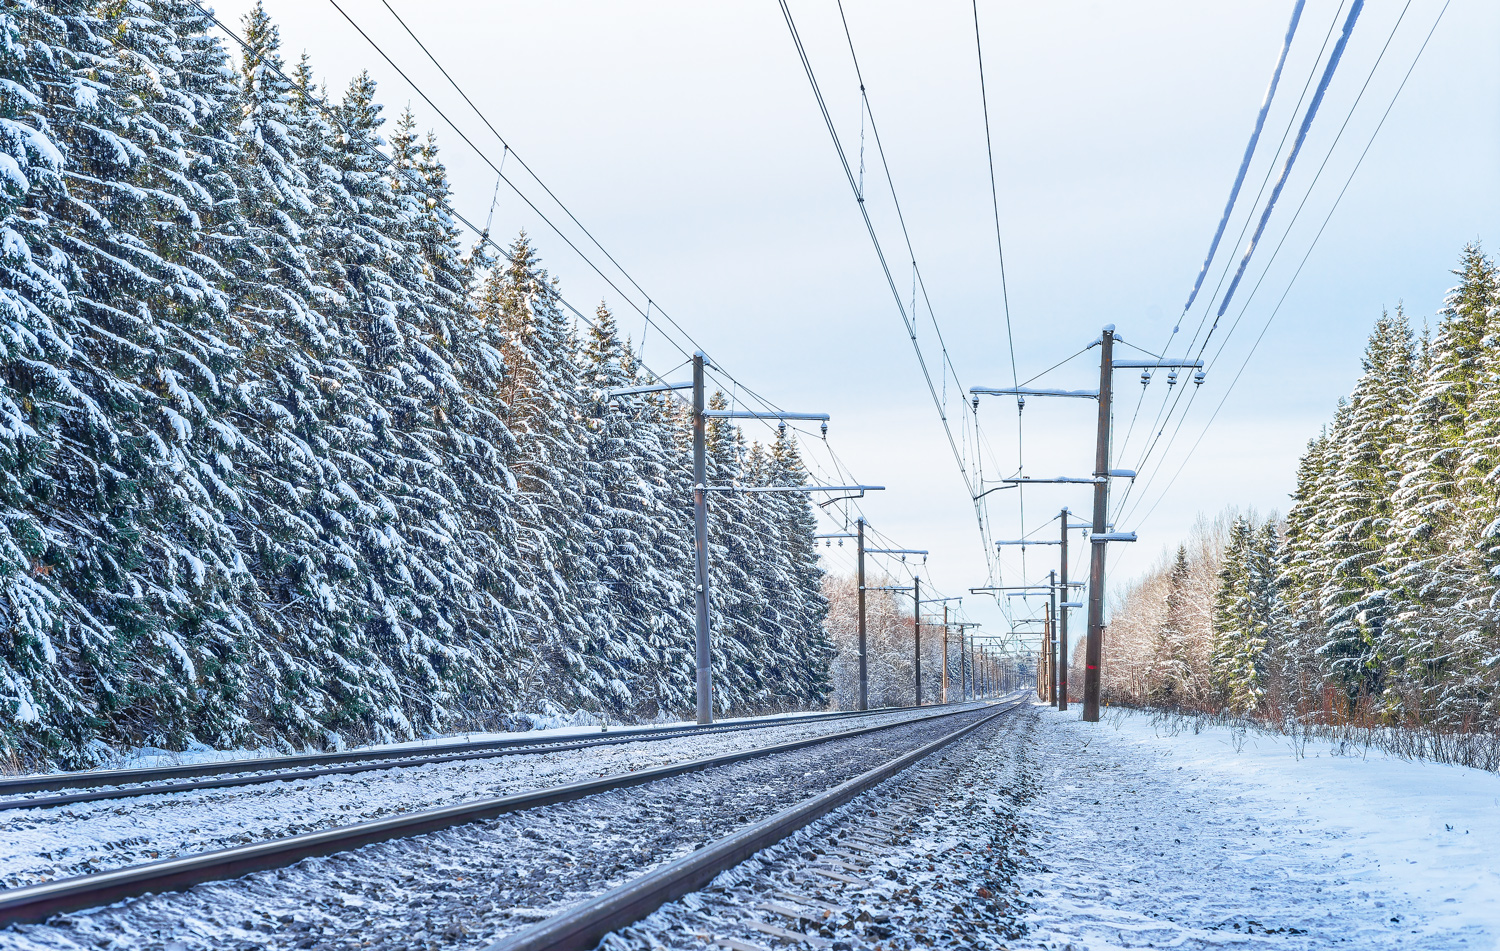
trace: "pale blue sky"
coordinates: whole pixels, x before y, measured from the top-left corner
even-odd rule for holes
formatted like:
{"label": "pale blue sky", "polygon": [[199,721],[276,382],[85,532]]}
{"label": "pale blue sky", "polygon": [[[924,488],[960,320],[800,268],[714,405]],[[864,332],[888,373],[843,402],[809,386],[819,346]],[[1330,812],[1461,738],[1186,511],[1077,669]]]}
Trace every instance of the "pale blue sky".
{"label": "pale blue sky", "polygon": [[[986,569],[971,505],[776,3],[391,2],[518,151],[652,296],[735,376],[787,409],[833,413],[829,443],[860,480],[890,487],[863,503],[872,524],[906,547],[931,549],[930,578],[949,595],[984,582]],[[1500,239],[1500,6],[1486,0],[1454,0],[1256,355],[1169,495],[1141,522],[1204,425],[1302,259],[1438,13],[1443,0],[1412,0],[1379,68],[1370,71],[1405,4],[1369,0],[1228,321],[1249,305],[1214,366],[1169,454],[1152,458],[1141,473],[1167,466],[1119,527],[1140,531],[1141,543],[1118,552],[1112,579],[1123,582],[1177,543],[1197,515],[1234,504],[1284,511],[1298,453],[1354,382],[1366,331],[1383,309],[1403,302],[1416,323],[1436,313],[1464,242]],[[1292,2],[987,2],[980,6],[1016,362],[1023,380],[1076,351],[1112,322],[1129,341],[1156,351],[1167,339],[1211,239],[1283,37]],[[970,5],[849,1],[845,9],[927,289],[963,386],[1010,384]],[[292,60],[303,48],[334,89],[368,66],[392,111],[410,101],[422,126],[437,129],[464,214],[487,218],[496,177],[325,0],[266,0]],[[842,141],[857,156],[862,121],[857,89],[836,6],[799,0],[791,6]],[[497,237],[528,229],[570,301],[589,309],[603,297],[638,342],[644,321],[512,193],[502,188],[493,212]],[[1239,256],[1235,239],[1340,2],[1309,0],[1259,152],[1217,264]],[[1025,468],[1033,476],[1088,474],[1092,464],[1093,404],[1032,402],[1025,411]],[[503,152],[377,0],[338,1],[496,162]],[[986,476],[1009,475],[1018,462],[1014,404],[992,399],[981,406]],[[911,270],[869,149],[866,195],[903,296],[910,296]],[[1024,526],[1030,531],[1064,504],[1088,512],[1085,489],[1029,489]],[[1023,526],[1013,490],[988,497],[995,537],[1015,537]],[[1095,350],[1037,385],[1090,386],[1098,380]],[[1158,377],[1117,467],[1133,465],[1164,388]],[[1117,375],[1119,441],[1141,390],[1137,375]],[[652,330],[644,356],[663,373],[683,359]],[[994,606],[970,597],[967,612],[993,628],[1003,624]],[[924,311],[920,340],[934,369],[942,358]],[[1055,548],[1027,555],[1027,582],[1044,572]],[[1022,580],[1020,560],[1010,551],[1002,561],[1006,584]],[[1275,261],[1270,255],[1306,195],[1307,203]],[[961,416],[967,405],[948,377],[949,413]],[[236,24],[249,3],[224,3],[217,9]],[[1348,123],[1318,182],[1308,189],[1347,117]],[[820,445],[807,447],[812,463],[833,470]],[[830,568],[848,567],[848,549],[831,551]],[[1249,294],[1269,260],[1265,285]]]}

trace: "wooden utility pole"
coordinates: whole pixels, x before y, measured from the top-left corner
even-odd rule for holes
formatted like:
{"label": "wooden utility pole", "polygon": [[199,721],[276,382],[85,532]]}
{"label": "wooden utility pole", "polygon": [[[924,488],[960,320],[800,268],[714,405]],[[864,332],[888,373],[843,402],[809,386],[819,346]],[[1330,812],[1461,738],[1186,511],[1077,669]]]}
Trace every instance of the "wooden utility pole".
{"label": "wooden utility pole", "polygon": [[1063,507],[1060,516],[1061,531],[1060,546],[1060,585],[1062,596],[1062,602],[1057,619],[1059,647],[1059,678],[1060,688],[1058,709],[1065,712],[1068,708],[1069,649],[1068,640],[1068,622],[1070,591],[1068,584],[1068,540],[1070,511]]}
{"label": "wooden utility pole", "polygon": [[948,683],[949,651],[948,644],[949,622],[949,606],[944,602],[944,616],[942,640],[942,648],[943,654],[941,683],[942,687],[942,704],[948,704]]}
{"label": "wooden utility pole", "polygon": [[849,486],[804,485],[800,486],[761,486],[746,488],[735,486],[709,486],[706,482],[706,428],[708,418],[777,420],[783,426],[788,419],[821,421],[826,435],[828,414],[776,412],[768,413],[731,409],[711,409],[706,406],[705,369],[712,366],[706,355],[699,350],[692,355],[693,377],[691,382],[653,384],[609,389],[604,392],[609,400],[631,396],[691,389],[695,572],[694,596],[695,608],[695,655],[696,719],[699,724],[712,724],[713,712],[710,636],[710,600],[708,556],[707,505],[709,491],[742,491],[754,493],[858,492],[861,497],[866,491],[881,490],[882,486],[861,485]]}
{"label": "wooden utility pole", "polygon": [[1091,546],[1083,720],[1098,722],[1101,682],[1105,549],[1108,541],[1131,542],[1136,540],[1134,532],[1111,532],[1107,522],[1108,484],[1112,477],[1135,478],[1134,471],[1109,469],[1109,453],[1111,418],[1112,374],[1117,367],[1142,369],[1142,383],[1149,383],[1151,370],[1170,368],[1169,385],[1175,385],[1178,369],[1195,368],[1194,383],[1199,386],[1205,381],[1202,360],[1114,360],[1113,347],[1116,337],[1114,325],[1106,325],[1097,344],[1101,348],[1100,381],[1098,391],[1052,389],[1014,386],[1006,388],[971,387],[970,392],[976,400],[981,395],[1010,396],[1039,396],[1098,400],[1098,414],[1095,470],[1091,478],[1067,477],[1042,479],[1020,476],[1000,480],[1006,484],[1071,483],[1092,484],[1094,488],[1093,515],[1090,540]]}
{"label": "wooden utility pole", "polygon": [[1094,492],[1091,537],[1087,640],[1085,656],[1084,705],[1082,719],[1087,722],[1098,722],[1100,702],[1104,584],[1107,528],[1106,524],[1109,474],[1110,411],[1112,386],[1114,329],[1111,325],[1104,328],[1101,338],[1101,352]]}
{"label": "wooden utility pole", "polygon": [[980,682],[977,678],[980,674],[980,667],[975,666],[975,656],[980,648],[975,641],[979,638],[969,633],[969,685],[974,691],[974,699],[980,698]]}
{"label": "wooden utility pole", "polygon": [[921,683],[921,642],[920,638],[921,626],[920,612],[921,608],[920,583],[920,576],[914,573],[913,578],[914,613],[914,683],[915,705],[922,706]]}
{"label": "wooden utility pole", "polygon": [[1057,622],[1056,571],[1049,572],[1049,581],[1051,589],[1046,607],[1046,624],[1051,665],[1050,676],[1050,685],[1052,689],[1051,703],[1055,707],[1060,704],[1058,652]]}
{"label": "wooden utility pole", "polygon": [[707,519],[705,384],[704,374],[706,358],[702,351],[693,355],[693,415],[692,419],[693,461],[694,538],[696,562],[695,621],[696,673],[696,717],[698,725],[712,723],[711,672]]}
{"label": "wooden utility pole", "polygon": [[858,711],[868,710],[868,685],[865,570],[865,539],[864,535],[865,523],[863,517],[859,517],[856,522],[857,526],[857,595],[858,617],[857,623],[858,639],[858,667],[859,675],[858,698]]}

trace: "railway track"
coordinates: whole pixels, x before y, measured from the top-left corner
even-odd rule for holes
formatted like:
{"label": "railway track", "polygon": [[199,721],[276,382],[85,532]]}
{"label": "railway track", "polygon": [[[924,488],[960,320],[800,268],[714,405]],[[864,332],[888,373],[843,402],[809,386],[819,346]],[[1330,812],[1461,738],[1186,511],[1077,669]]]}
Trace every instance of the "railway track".
{"label": "railway track", "polygon": [[[899,711],[893,707],[868,711],[806,714],[698,726],[694,724],[620,729],[597,735],[544,738],[511,738],[444,743],[420,748],[346,751],[335,753],[233,760],[138,769],[98,770],[27,776],[0,780],[0,810],[37,809],[108,800],[311,779],[327,776],[466,762],[503,756],[558,752],[646,741],[726,733],[888,715]],[[78,788],[86,791],[49,795],[34,795]]]}
{"label": "railway track", "polygon": [[[197,854],[0,892],[0,925],[41,921],[56,914],[91,908],[132,897],[167,892],[271,869],[284,869],[309,857],[345,853],[375,843],[409,840],[452,827],[472,824],[542,807],[576,803],[588,814],[599,811],[587,804],[624,790],[712,770],[747,768],[742,764],[778,757],[800,769],[819,760],[813,753],[819,746],[869,752],[905,733],[916,735],[937,729],[940,722],[953,717],[969,724],[996,714],[992,709],[972,705],[929,712],[891,724],[863,725],[839,732],[522,793],[470,801],[438,809],[423,810],[390,818]],[[707,826],[735,821],[735,817],[712,816],[691,820]],[[795,777],[780,777],[793,790],[800,784]],[[890,731],[890,739],[867,740],[882,731]],[[768,765],[761,771],[771,776],[777,771]]]}
{"label": "railway track", "polygon": [[[790,851],[778,867],[763,871],[761,887],[697,896],[686,928],[676,921],[665,947],[701,947],[706,944],[738,951],[765,951],[760,945],[733,935],[737,932],[801,946],[833,947],[838,937],[856,937],[862,923],[838,892],[869,887],[869,866],[891,847],[922,808],[908,791],[887,797],[882,809],[873,809],[853,828],[837,829],[808,850]],[[641,921],[669,903],[703,889],[721,874],[786,838],[1020,705],[1013,701],[914,750],[900,755],[805,801],[711,843],[674,862],[664,865],[520,932],[490,944],[485,951],[588,951],[612,933]],[[959,767],[945,763],[937,769],[950,777]],[[662,948],[661,934],[641,946]],[[617,938],[611,948],[637,943]]]}

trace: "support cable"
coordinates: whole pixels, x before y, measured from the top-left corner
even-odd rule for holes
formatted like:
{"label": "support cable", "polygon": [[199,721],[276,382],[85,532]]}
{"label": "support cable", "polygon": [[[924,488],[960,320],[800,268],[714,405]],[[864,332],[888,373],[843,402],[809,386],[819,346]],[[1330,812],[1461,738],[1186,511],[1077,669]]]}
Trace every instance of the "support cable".
{"label": "support cable", "polygon": [[[1318,53],[1311,63],[1298,99],[1289,113],[1286,125],[1271,162],[1267,166],[1255,199],[1250,204],[1251,209],[1257,208],[1269,185],[1276,166],[1276,159],[1281,156],[1294,128],[1303,103],[1312,89],[1317,70],[1332,39],[1347,0],[1341,1],[1330,21]],[[1134,468],[1142,472],[1146,462],[1182,399],[1181,391],[1174,393],[1169,389],[1162,400],[1148,433],[1156,433]],[[1189,354],[1206,327],[1212,306],[1229,275],[1233,262],[1226,259],[1215,288],[1206,303],[1198,324],[1183,352],[1185,357]],[[1244,241],[1254,217],[1253,212],[1245,217],[1235,243]],[[1165,353],[1178,330],[1175,325],[1162,349]],[[1138,396],[1138,404],[1144,400],[1144,388]],[[1123,455],[1128,444],[1128,440],[1119,449]],[[1133,484],[1125,491],[1125,497],[1129,496]]]}
{"label": "support cable", "polygon": [[[466,135],[409,77],[359,26],[334,0],[330,0],[334,7],[376,50],[386,61],[436,112],[497,174],[540,215],[545,222],[628,303],[635,306],[624,293],[545,216],[502,172],[503,162],[498,166]],[[344,126],[335,109],[314,91],[286,74],[283,70],[273,64],[267,63],[268,67],[281,79],[302,92],[312,102],[316,103],[326,117],[340,128]],[[394,174],[400,176],[419,193],[427,194],[429,186],[406,169],[398,168],[390,157],[376,149],[372,151],[372,156]],[[468,218],[450,206],[446,212],[478,236],[480,243],[489,246],[502,256],[508,252],[491,238],[488,229],[481,230]],[[188,0],[195,8],[221,31],[248,53],[251,49],[246,41],[197,0]],[[577,319],[591,327],[597,327],[597,322],[558,293],[557,301]],[[640,360],[635,363],[657,383],[667,383],[666,379]],[[668,336],[668,341],[682,353],[690,358],[690,354]],[[507,154],[515,154],[507,145]]]}
{"label": "support cable", "polygon": [[[912,344],[929,393],[938,412],[942,425],[962,478],[972,498],[975,494],[973,483],[958,447],[916,335],[915,328],[895,281],[886,256],[875,229],[847,155],[837,135],[837,131],[818,83],[808,54],[798,33],[792,13],[786,0],[778,0],[792,39],[818,107],[834,145],[838,158],[855,197],[882,270]],[[983,521],[975,514],[983,534]]]}
{"label": "support cable", "polygon": [[1343,198],[1389,116],[1396,102],[1450,5],[1452,0],[1446,0],[1438,15],[1376,126],[1304,256],[1228,387],[1203,429],[1158,498],[1136,524],[1144,524],[1166,496],[1194,453],[1201,444],[1209,429],[1226,402],[1281,308]]}
{"label": "support cable", "polygon": [[1268,199],[1254,233],[1246,248],[1235,275],[1222,299],[1215,318],[1215,327],[1231,301],[1299,154],[1312,123],[1341,58],[1353,29],[1363,8],[1364,0],[1354,0],[1319,84],[1304,116],[1291,150],[1288,155],[1279,178]]}

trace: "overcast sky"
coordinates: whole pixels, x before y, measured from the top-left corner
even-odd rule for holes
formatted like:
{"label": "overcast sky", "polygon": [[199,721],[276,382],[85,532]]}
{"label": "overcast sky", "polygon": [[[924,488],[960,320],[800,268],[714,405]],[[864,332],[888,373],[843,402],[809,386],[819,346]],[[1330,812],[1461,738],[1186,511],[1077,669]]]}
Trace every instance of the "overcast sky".
{"label": "overcast sky", "polygon": [[[389,2],[515,149],[502,168],[554,223],[567,219],[516,163],[523,158],[641,287],[729,373],[785,410],[832,413],[827,450],[813,433],[805,448],[814,472],[840,482],[829,448],[859,481],[888,486],[860,502],[872,525],[901,546],[931,550],[924,579],[956,595],[989,577],[973,507],[895,303],[777,3]],[[1284,513],[1299,453],[1355,382],[1366,334],[1383,309],[1403,304],[1417,325],[1438,313],[1464,243],[1500,239],[1500,6],[1489,0],[1452,0],[1357,174],[1350,175],[1438,16],[1444,0],[1368,0],[1246,277],[1206,353],[1212,361],[1174,442],[1175,414],[1128,498],[1116,483],[1118,529],[1139,531],[1139,544],[1113,546],[1111,584],[1125,584],[1185,536],[1195,518],[1234,505]],[[979,9],[1016,375],[1024,381],[1087,346],[1108,322],[1132,345],[1181,357],[1226,263],[1237,262],[1255,197],[1301,113],[1292,112],[1349,9],[1337,0],[1309,0],[1239,205],[1198,305],[1171,336],[1228,195],[1287,28],[1293,2],[981,2]],[[946,361],[925,304],[916,312],[920,345],[972,475],[977,477],[964,387],[1012,384],[971,5],[846,1],[847,22],[932,310],[947,346]],[[462,211],[506,241],[525,228],[570,301],[587,312],[604,299],[640,345],[646,301],[570,223],[564,230],[628,295],[612,288],[483,161],[326,0],[265,0],[291,60],[304,50],[336,96],[359,69],[373,73],[390,114],[410,103],[422,127],[437,131]],[[899,292],[911,309],[912,275],[835,4],[794,0],[791,9],[840,139],[856,167],[864,125],[866,201]],[[1096,407],[1084,400],[1029,400],[1019,430],[1015,402],[989,397],[978,409],[984,478],[1090,474]],[[337,1],[495,164],[505,152],[379,0]],[[1062,505],[1088,517],[1088,487],[1035,487],[986,497],[994,538],[1054,537]],[[1138,374],[1116,374],[1116,467],[1137,464],[1167,390],[1160,374],[1143,394]],[[1002,551],[1001,583],[1037,582],[1055,562],[1056,548]],[[1035,386],[1094,387],[1098,380],[1097,348],[1034,382]],[[645,333],[644,360],[667,376],[684,358],[656,328]],[[995,604],[969,596],[964,610],[992,631],[1006,628]],[[1284,301],[1238,381],[1234,377],[1284,294]],[[851,568],[849,547],[828,550],[831,570]],[[236,29],[248,2],[216,7]],[[1077,578],[1087,545],[1073,545]]]}

